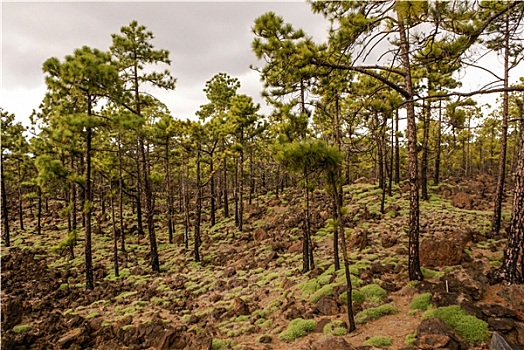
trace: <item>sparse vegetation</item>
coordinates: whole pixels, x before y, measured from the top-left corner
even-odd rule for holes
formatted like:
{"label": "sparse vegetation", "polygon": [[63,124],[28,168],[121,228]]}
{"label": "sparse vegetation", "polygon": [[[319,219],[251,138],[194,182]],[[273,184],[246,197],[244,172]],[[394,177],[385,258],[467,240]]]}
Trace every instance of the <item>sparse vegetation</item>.
{"label": "sparse vegetation", "polygon": [[306,320],[299,318],[291,321],[286,329],[280,333],[278,337],[279,339],[287,342],[291,342],[298,338],[302,337],[316,329],[316,324],[315,320]]}
{"label": "sparse vegetation", "polygon": [[363,343],[363,345],[367,346],[382,347],[388,347],[392,345],[392,341],[390,338],[383,336],[375,336],[370,338]]}

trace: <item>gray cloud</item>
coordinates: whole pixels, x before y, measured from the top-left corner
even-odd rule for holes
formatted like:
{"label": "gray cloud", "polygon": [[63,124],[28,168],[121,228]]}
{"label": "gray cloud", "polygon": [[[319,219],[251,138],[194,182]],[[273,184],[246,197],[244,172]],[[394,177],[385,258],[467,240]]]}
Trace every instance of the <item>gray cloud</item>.
{"label": "gray cloud", "polygon": [[[268,11],[274,11],[296,26],[317,37],[324,34],[328,24],[319,16],[312,14],[307,3],[291,2],[286,3],[266,2],[169,2],[155,3],[92,2],[88,3],[4,3],[2,18],[3,39],[2,46],[3,90],[33,90],[43,83],[42,62],[53,56],[61,59],[76,48],[86,45],[107,50],[111,43],[111,34],[119,32],[120,27],[136,19],[155,34],[154,47],[170,50],[172,62],[170,69],[179,82],[174,94],[188,97],[189,105],[194,106],[197,96],[204,96],[201,91],[206,81],[219,72],[225,72],[233,76],[249,76],[249,91],[254,89],[253,76],[249,74],[249,65],[257,62],[250,46],[253,36],[251,29],[255,18]],[[175,98],[178,103],[185,103],[183,98]],[[183,106],[175,109],[187,111]],[[196,88],[198,92],[187,90]]]}

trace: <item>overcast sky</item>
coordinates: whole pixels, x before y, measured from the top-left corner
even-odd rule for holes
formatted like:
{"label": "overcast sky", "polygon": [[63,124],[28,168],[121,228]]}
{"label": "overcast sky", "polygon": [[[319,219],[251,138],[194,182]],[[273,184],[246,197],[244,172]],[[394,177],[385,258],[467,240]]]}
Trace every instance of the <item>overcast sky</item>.
{"label": "overcast sky", "polygon": [[[240,79],[242,85],[240,92],[250,95],[263,105],[260,95],[262,88],[257,72],[250,69],[250,64],[260,65],[251,50],[251,43],[254,37],[251,31],[255,18],[269,11],[274,11],[297,28],[302,28],[318,42],[325,40],[328,24],[320,15],[312,13],[308,4],[299,0],[284,2],[194,2],[168,2],[150,3],[128,2],[69,2],[65,3],[51,2],[30,3],[26,2],[2,2],[2,57],[1,70],[2,82],[0,106],[27,124],[32,110],[37,109],[45,93],[44,77],[41,68],[44,61],[52,56],[62,59],[77,48],[86,45],[107,51],[111,43],[111,34],[119,32],[120,28],[135,19],[154,33],[155,37],[153,43],[156,48],[169,50],[172,63],[169,68],[177,81],[176,90],[154,94],[166,104],[175,118],[192,118],[201,105],[207,103],[203,90],[206,81],[219,72],[223,72]],[[490,78],[476,70],[462,75],[463,84],[462,91],[477,90]],[[503,65],[494,53],[479,63],[501,74]],[[483,95],[484,102],[494,103],[496,97]],[[514,82],[523,73],[514,72]]]}
{"label": "overcast sky", "polygon": [[177,81],[176,90],[155,95],[167,105],[174,117],[183,119],[194,116],[200,105],[207,103],[203,90],[206,81],[219,72],[223,72],[240,79],[242,85],[240,92],[251,96],[261,103],[260,93],[262,89],[258,74],[250,69],[250,64],[258,64],[251,50],[251,42],[254,37],[251,31],[255,18],[268,11],[274,11],[296,27],[302,28],[319,40],[325,35],[328,25],[321,16],[312,13],[308,4],[299,1],[289,2],[172,2],[148,3],[126,2],[55,3],[2,2],[2,88],[0,106],[21,120],[27,121],[32,109],[37,109],[45,92],[44,78],[41,68],[44,61],[52,56],[62,59],[77,48],[86,45],[106,51],[111,44],[111,34],[119,32],[121,27],[135,20],[152,31],[155,36],[153,43],[156,48],[169,50],[172,63],[169,68]]}

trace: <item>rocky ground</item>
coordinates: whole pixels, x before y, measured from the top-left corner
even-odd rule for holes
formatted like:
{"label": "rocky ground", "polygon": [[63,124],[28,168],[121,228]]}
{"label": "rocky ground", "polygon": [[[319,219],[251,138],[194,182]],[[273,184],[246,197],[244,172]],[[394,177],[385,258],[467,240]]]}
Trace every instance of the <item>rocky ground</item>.
{"label": "rocky ground", "polygon": [[[176,244],[168,244],[164,227],[159,223],[157,229],[162,272],[150,275],[147,240],[131,234],[127,240],[126,252],[119,255],[120,276],[116,277],[112,268],[112,243],[110,221],[100,217],[94,239],[95,289],[88,292],[84,288],[82,236],[75,249],[76,257],[52,254],[50,248],[66,236],[63,220],[46,216],[43,234],[37,237],[31,230],[13,233],[14,247],[2,249],[2,349],[369,349],[380,346],[392,349],[488,349],[493,332],[516,345],[524,343],[524,287],[489,283],[488,271],[500,265],[505,238],[486,239],[485,234],[490,227],[491,201],[489,178],[480,178],[470,183],[448,183],[431,189],[430,201],[421,202],[421,258],[425,282],[409,282],[407,274],[407,250],[408,190],[406,185],[395,186],[392,197],[387,197],[385,215],[378,212],[380,193],[373,181],[363,180],[344,188],[351,226],[345,231],[350,243],[351,272],[356,292],[353,305],[357,319],[357,330],[349,335],[346,331],[347,310],[343,271],[334,271],[332,261],[333,240],[329,224],[331,206],[329,198],[320,189],[313,193],[313,220],[316,267],[306,275],[301,273],[301,241],[303,197],[301,191],[286,191],[279,199],[271,194],[257,197],[247,208],[244,233],[235,231],[233,219],[221,219],[214,227],[204,226],[201,264],[192,261],[191,250],[184,247],[181,225],[177,227]],[[486,334],[444,321],[445,317],[430,317],[431,313],[456,304],[467,314],[464,323],[488,329]],[[286,338],[285,334],[298,319],[315,320],[303,328],[305,336]],[[132,232],[133,221],[130,216],[127,220],[128,231]]]}

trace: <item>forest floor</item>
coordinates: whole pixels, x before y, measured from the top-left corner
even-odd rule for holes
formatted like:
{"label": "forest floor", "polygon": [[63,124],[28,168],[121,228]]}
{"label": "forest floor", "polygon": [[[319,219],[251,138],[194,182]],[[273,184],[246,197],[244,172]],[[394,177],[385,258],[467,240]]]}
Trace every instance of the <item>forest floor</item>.
{"label": "forest floor", "polygon": [[[191,244],[186,250],[183,240],[183,226],[178,226],[174,244],[168,244],[165,226],[159,219],[156,230],[161,266],[161,273],[150,274],[148,239],[127,235],[125,253],[119,251],[120,276],[114,274],[110,220],[98,220],[93,239],[95,287],[91,292],[85,289],[83,248],[83,235],[79,237],[73,260],[66,252],[59,255],[50,252],[67,234],[67,227],[51,203],[49,212],[43,219],[43,233],[39,236],[34,234],[32,221],[26,220],[26,230],[12,233],[12,247],[1,250],[2,302],[2,349],[318,349],[371,349],[375,347],[406,349],[488,349],[493,331],[515,344],[524,345],[524,287],[490,283],[487,272],[500,265],[506,240],[503,236],[486,240],[492,209],[491,179],[481,178],[467,183],[449,183],[430,188],[430,200],[421,202],[421,232],[420,255],[425,282],[409,282],[407,268],[408,186],[394,186],[392,196],[386,196],[385,214],[379,211],[381,192],[373,181],[364,180],[343,188],[351,227],[346,229],[353,286],[353,305],[357,321],[357,331],[347,335],[347,305],[344,270],[335,271],[333,263],[333,234],[330,229],[331,199],[321,190],[314,191],[312,219],[315,265],[312,271],[302,275],[303,192],[287,190],[278,199],[271,193],[255,197],[252,204],[246,206],[244,232],[236,232],[233,218],[220,218],[214,227],[209,227],[209,214],[204,214],[202,263],[193,262]],[[465,321],[444,322],[430,316],[438,309],[457,313],[450,305],[458,305],[470,315]],[[130,213],[125,226],[132,227],[134,223]],[[510,207],[504,210],[505,225],[509,218]],[[300,325],[298,319],[315,320]]]}

